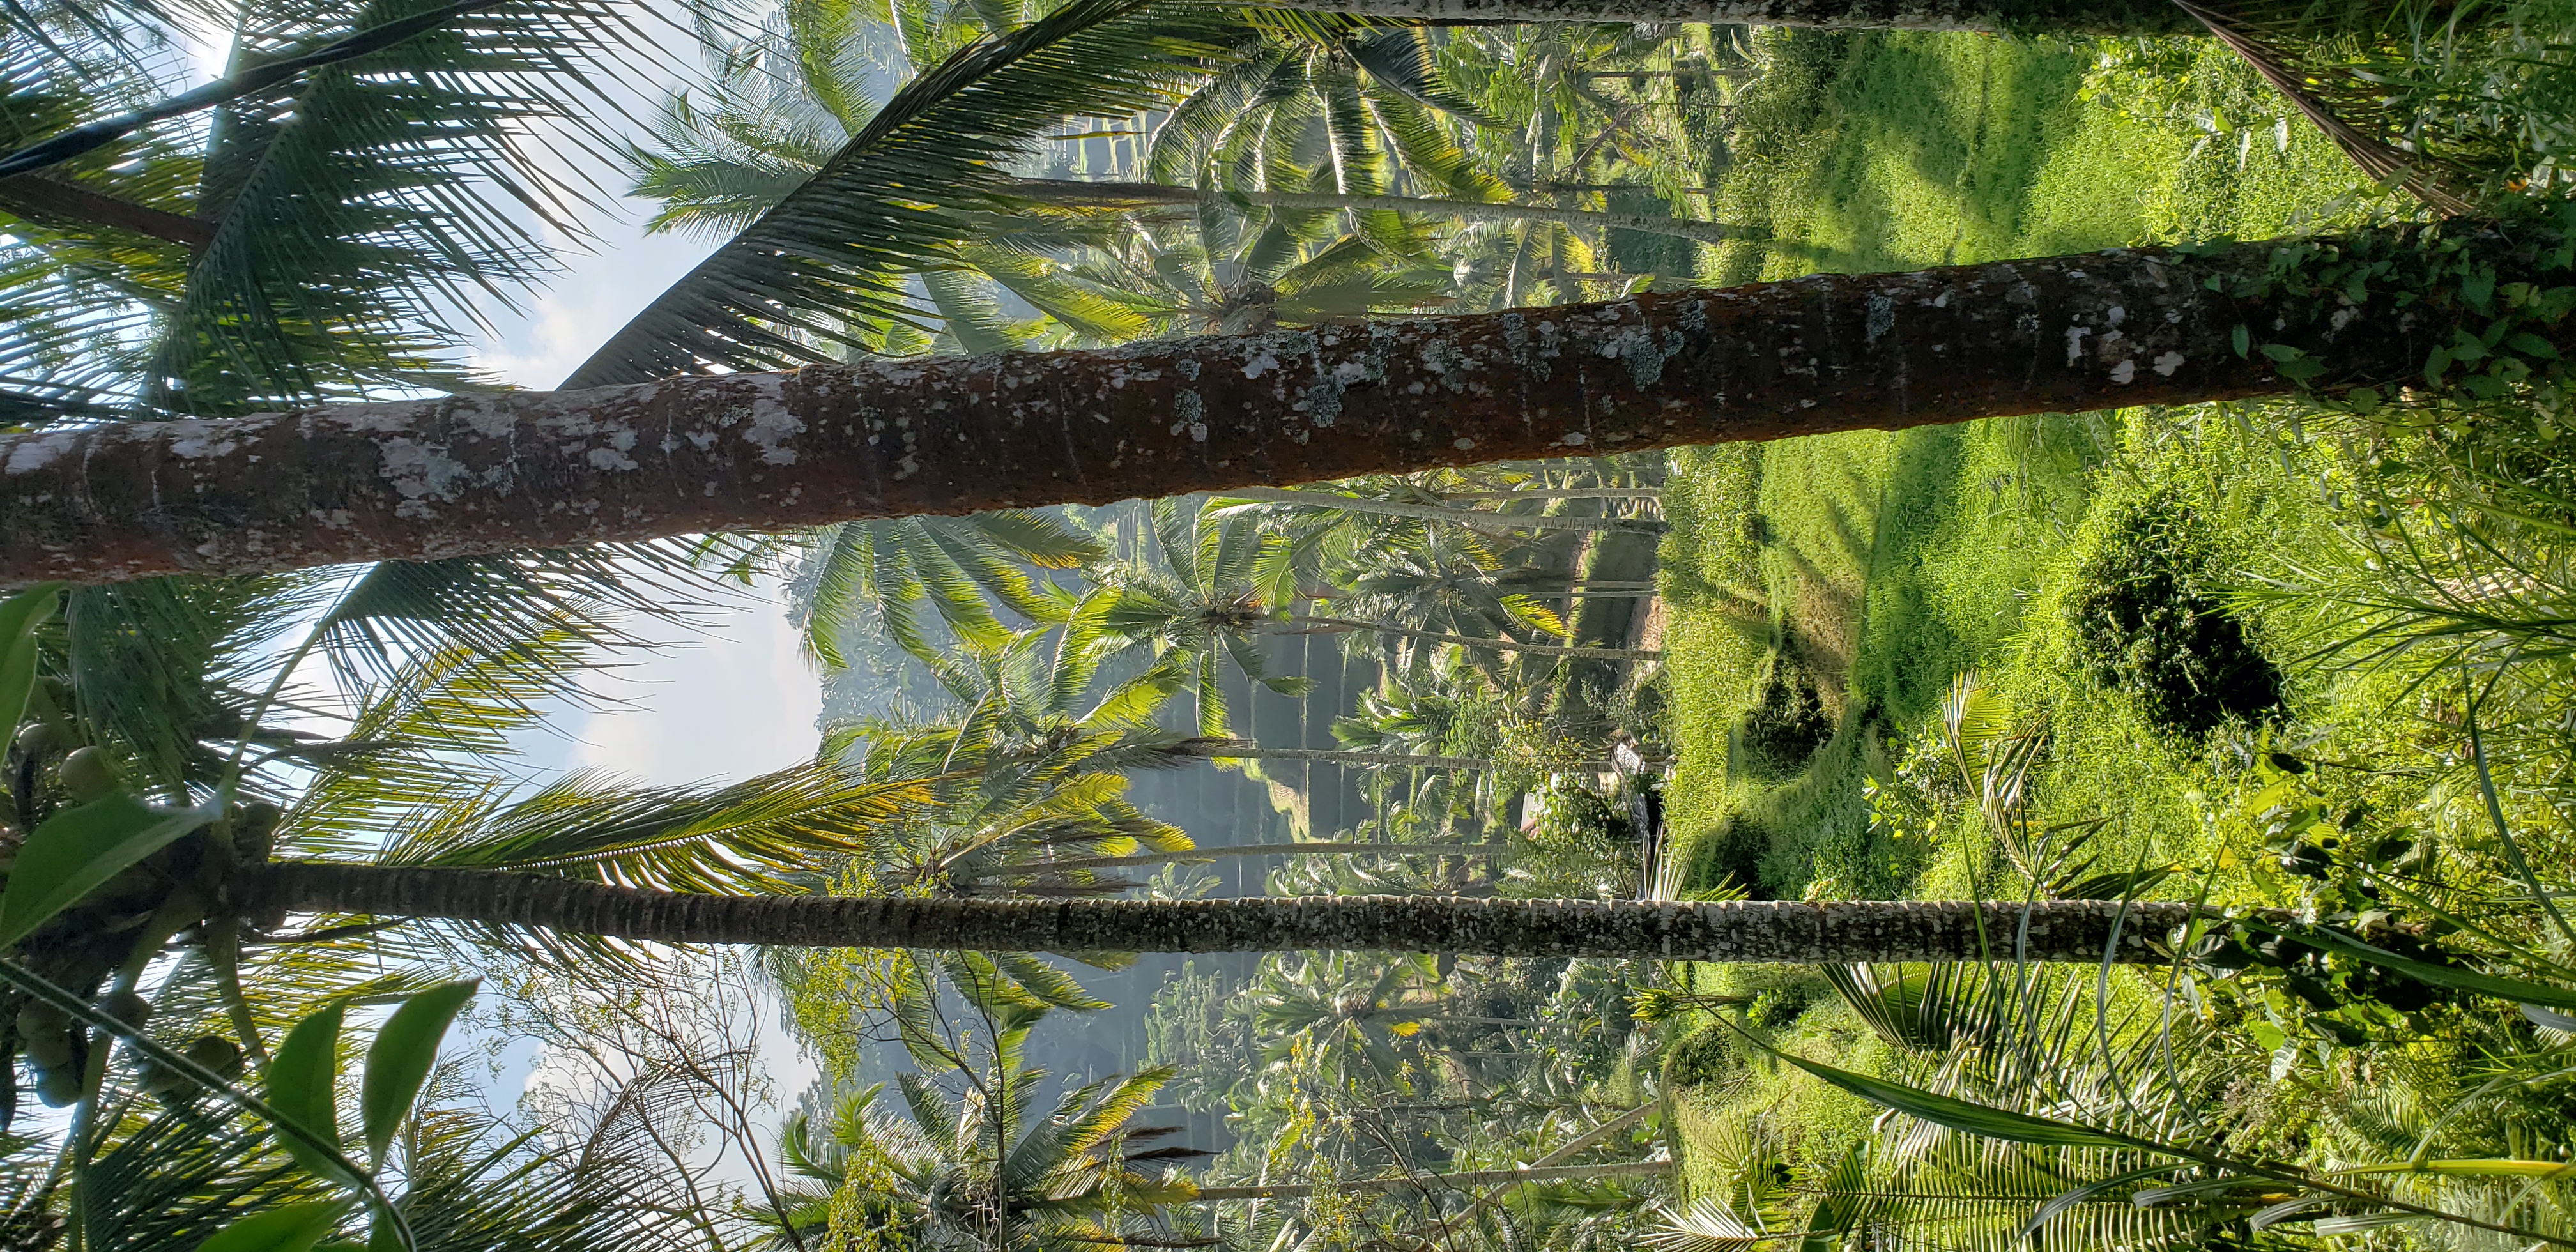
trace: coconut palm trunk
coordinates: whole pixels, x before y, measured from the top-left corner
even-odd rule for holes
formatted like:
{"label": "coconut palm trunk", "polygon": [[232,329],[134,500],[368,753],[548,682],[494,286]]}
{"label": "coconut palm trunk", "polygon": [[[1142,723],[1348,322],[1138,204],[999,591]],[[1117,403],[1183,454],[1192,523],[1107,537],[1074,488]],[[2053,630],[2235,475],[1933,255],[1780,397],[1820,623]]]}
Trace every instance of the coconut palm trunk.
{"label": "coconut palm trunk", "polygon": [[1295,629],[1290,633],[1341,633],[1372,632],[1427,642],[1453,644],[1466,647],[1547,656],[1556,656],[1619,662],[1640,662],[1658,659],[1663,655],[1657,650],[1524,643],[1506,638],[1489,638],[1407,628],[1362,620],[1291,613],[1279,619]]}
{"label": "coconut palm trunk", "polygon": [[[1841,276],[1498,313],[1174,339],[1085,352],[1024,352],[812,366],[790,373],[737,373],[571,392],[505,392],[325,408],[228,420],[105,424],[0,437],[0,586],[55,579],[97,583],[171,572],[242,574],[379,559],[418,560],[721,531],[781,529],[860,518],[1156,497],[1486,463],[2126,406],[2236,399],[2293,390],[2275,355],[2295,348],[2314,388],[2394,387],[2420,375],[2432,349],[2485,329],[2487,296],[2444,276],[2431,288],[2346,290],[2271,279],[2276,242],[2183,249],[2134,249],[1882,275]],[[2451,224],[2458,273],[2550,290],[2564,281],[2551,232]],[[2359,245],[2327,236],[2297,248]],[[2249,327],[2264,351],[2239,351]]]}
{"label": "coconut palm trunk", "polygon": [[248,909],[397,918],[434,918],[653,942],[1037,952],[1424,951],[1490,955],[1805,963],[1882,962],[2023,957],[2034,961],[2165,960],[2151,943],[2194,915],[2188,904],[2055,901],[2028,906],[1998,902],[1683,902],[1465,899],[1437,896],[1257,898],[1195,901],[1100,900],[1033,901],[670,893],[513,872],[316,862],[280,862],[244,871],[229,890]]}
{"label": "coconut palm trunk", "polygon": [[1289,1184],[1201,1188],[1191,1199],[1209,1202],[1308,1198],[1319,1192],[1334,1193],[1406,1190],[1436,1192],[1559,1181],[1580,1182],[1622,1177],[1659,1176],[1675,1169],[1672,1161],[1646,1161],[1577,1166],[1554,1166],[1341,1180],[1326,1184]]}
{"label": "coconut palm trunk", "polygon": [[[1493,767],[1493,759],[1480,757],[1354,750],[1265,747],[1246,739],[1200,738],[1180,741],[1175,747],[1184,754],[1212,759],[1245,759],[1319,762],[1368,767],[1458,770],[1478,770]],[[1598,768],[1610,768],[1604,762]]]}
{"label": "coconut palm trunk", "polygon": [[1440,216],[1454,221],[1492,223],[1539,222],[1656,234],[1714,243],[1759,236],[1761,232],[1734,225],[1643,214],[1631,214],[1548,206],[1424,197],[1254,190],[1206,190],[1149,183],[1054,180],[1021,180],[1003,192],[1054,205],[1119,209],[1153,206],[1195,206],[1226,201],[1293,210],[1382,211]]}
{"label": "coconut palm trunk", "polygon": [[2172,5],[2142,0],[1285,0],[1283,7],[1429,21],[1680,23],[1740,24],[2029,34],[2146,35],[2198,33],[2202,27]]}
{"label": "coconut palm trunk", "polygon": [[[1551,530],[1585,533],[1636,533],[1660,529],[1660,524],[1623,519],[1527,514],[1506,514],[1477,510],[1380,500],[1332,491],[1254,487],[1228,489],[1226,497],[1301,505],[1351,512],[1443,521],[1484,530]],[[1542,498],[1534,494],[1516,498]]]}
{"label": "coconut palm trunk", "polygon": [[[1653,1101],[1633,1108],[1552,1151],[1531,1165],[1531,1169],[1545,1169],[1558,1166],[1595,1144],[1643,1120],[1645,1116],[1661,1107],[1661,1101]],[[1495,1190],[1486,1193],[1460,1212],[1442,1217],[1438,1228],[1443,1231],[1462,1229],[1482,1211],[1498,1202],[1506,1192]]]}
{"label": "coconut palm trunk", "polygon": [[203,252],[213,241],[213,223],[98,192],[66,179],[32,173],[0,178],[0,209],[44,219],[63,219],[95,226],[102,226],[180,244],[195,252]]}
{"label": "coconut palm trunk", "polygon": [[1203,862],[1240,857],[1367,854],[1445,856],[1493,855],[1503,850],[1494,844],[1398,844],[1344,841],[1300,842],[1219,846],[1115,856],[1088,857],[1015,864],[980,873],[977,877],[996,878],[1082,870],[1125,868],[1181,862]]}

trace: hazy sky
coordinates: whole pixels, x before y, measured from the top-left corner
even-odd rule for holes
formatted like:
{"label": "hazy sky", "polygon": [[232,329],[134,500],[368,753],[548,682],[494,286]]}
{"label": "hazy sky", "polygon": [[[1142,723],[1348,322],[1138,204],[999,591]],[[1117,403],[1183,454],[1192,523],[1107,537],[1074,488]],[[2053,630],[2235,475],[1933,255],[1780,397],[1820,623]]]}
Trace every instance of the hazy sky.
{"label": "hazy sky", "polygon": [[[542,773],[579,768],[605,768],[650,783],[674,784],[737,779],[810,759],[818,743],[819,684],[801,657],[774,585],[714,616],[702,632],[669,627],[652,632],[658,645],[586,685],[617,705],[601,711],[565,710],[527,742],[526,766]],[[630,202],[627,221],[604,223],[592,248],[565,256],[570,271],[473,349],[472,363],[508,383],[551,389],[644,304],[703,257],[713,241],[644,236],[634,225],[644,214]],[[791,1102],[818,1072],[771,1016],[761,1023],[761,1045],[779,1096]],[[495,1104],[507,1105],[539,1077],[543,1062],[523,1040],[503,1053],[490,1093]]]}

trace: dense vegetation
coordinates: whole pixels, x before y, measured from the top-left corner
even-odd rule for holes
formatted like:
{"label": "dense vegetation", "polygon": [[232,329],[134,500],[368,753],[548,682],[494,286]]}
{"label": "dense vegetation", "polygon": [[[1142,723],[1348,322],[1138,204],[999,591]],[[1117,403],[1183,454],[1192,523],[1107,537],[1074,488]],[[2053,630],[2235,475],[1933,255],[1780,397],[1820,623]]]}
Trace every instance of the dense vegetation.
{"label": "dense vegetation", "polygon": [[[2416,1202],[2545,1232],[2557,1201],[2499,1180],[2548,1176],[2568,1132],[2551,1072],[2554,1011],[2459,996],[2439,970],[2472,949],[2552,977],[2551,854],[2566,741],[2550,729],[2548,606],[2563,596],[2551,434],[2527,409],[2478,405],[2366,417],[2279,404],[2057,418],[1678,455],[1667,549],[1677,838],[1693,849],[1695,883],[1822,899],[2069,890],[2050,855],[2159,876],[2154,891],[2353,920],[2393,949],[2432,942],[2416,979],[2252,934],[2214,952],[2184,984],[2107,982],[2089,1006],[1947,970],[1695,970],[1687,985],[1742,1009],[1745,1033],[1711,1022],[1670,1054],[1701,1234],[1825,1221],[1912,1222],[1943,1246],[2005,1246],[2036,1221],[2085,1246],[2485,1246],[2473,1228],[2340,1218],[2324,1193],[2179,1186],[2158,1159],[1932,1110],[1899,1135],[1866,1093],[1781,1063],[1771,1049],[2014,1109],[2222,1153],[2257,1153],[2349,1179],[2399,1176]],[[1841,223],[1888,222],[1822,263],[1851,268],[2004,255],[2044,232],[2053,248],[2262,230],[2368,211],[2368,194],[2293,127],[2272,129],[2251,74],[2184,46],[2108,47],[2089,60],[2039,49],[1779,35],[1781,60],[1813,76],[1793,94],[1754,104],[1774,126],[1743,195],[1838,242]],[[1802,771],[1783,778],[1765,750],[1778,666],[1793,656],[1820,673],[1836,731]],[[1930,194],[1949,169],[1972,211],[1942,235],[1836,208]],[[1899,91],[1934,127],[1904,132],[1940,162],[1899,165],[1881,147]],[[2145,1171],[2038,1218],[2046,1199],[2140,1166]],[[1995,1013],[2029,1016],[1982,1040],[1953,1023]],[[2140,97],[2199,126],[2158,133]],[[2067,194],[2089,196],[2105,213],[2066,217]],[[1919,72],[1936,55],[1976,71]]]}
{"label": "dense vegetation", "polygon": [[[2571,691],[2563,288],[2504,283],[2458,243],[2475,225],[2284,249],[2260,282],[2474,310],[2477,329],[2373,383],[2256,403],[2074,415],[1529,463],[1162,500],[337,570],[27,589],[0,604],[0,707],[12,727],[0,817],[0,1244],[40,1249],[1255,1248],[1938,1247],[2574,1247],[2565,1048],[2576,1028],[2565,876]],[[1530,307],[1682,287],[2405,222],[2474,206],[2566,268],[2567,16],[2557,5],[2207,9],[2215,38],[2081,39],[1607,24],[1448,25],[1174,4],[645,6],[515,2],[223,14],[131,4],[5,6],[0,54],[0,416],[13,434],[475,388],[461,347],[478,317],[541,288],[607,185],[722,245],[613,335],[567,385]],[[792,902],[1328,895],[1693,900],[2200,901],[2213,911],[2142,965],[2040,965],[1999,932],[1981,962],[1780,967],[1441,952],[1037,953],[855,948],[676,951],[540,921],[468,925],[435,910],[290,915],[263,893],[274,860]],[[782,584],[830,698],[814,759],[763,777],[687,786],[528,775],[518,749],[656,623],[686,623],[764,580]],[[76,127],[173,93],[191,25],[236,27],[230,79],[145,115]],[[515,1108],[481,1099],[455,1027],[538,1059]],[[2266,327],[2237,326],[2236,352],[2304,382],[2319,368]],[[822,1070],[809,1090],[775,1089],[774,1016]],[[647,25],[694,40],[691,72]]]}

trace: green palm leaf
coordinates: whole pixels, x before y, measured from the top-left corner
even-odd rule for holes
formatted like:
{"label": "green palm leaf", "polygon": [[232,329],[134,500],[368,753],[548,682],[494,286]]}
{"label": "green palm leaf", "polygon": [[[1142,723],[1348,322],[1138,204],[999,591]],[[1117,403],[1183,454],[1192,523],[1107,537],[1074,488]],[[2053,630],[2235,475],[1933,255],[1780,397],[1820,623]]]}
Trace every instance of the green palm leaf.
{"label": "green palm leaf", "polygon": [[787,878],[814,873],[823,857],[857,855],[871,829],[927,798],[923,785],[912,781],[868,782],[818,762],[712,788],[630,786],[595,772],[575,773],[532,795],[504,802],[480,797],[422,815],[384,854],[390,863],[503,869],[678,891],[727,892],[789,891]]}
{"label": "green palm leaf", "polygon": [[566,387],[587,387],[724,368],[779,368],[830,359],[835,350],[870,350],[855,325],[873,318],[926,326],[926,313],[897,286],[898,275],[955,265],[958,242],[970,236],[960,212],[999,207],[1011,164],[1058,118],[1075,114],[1122,115],[1165,104],[1229,46],[1228,26],[1213,9],[1158,9],[1144,16],[1135,0],[1076,0],[1033,24],[970,45],[905,87],[809,181],[648,306],[565,382]]}

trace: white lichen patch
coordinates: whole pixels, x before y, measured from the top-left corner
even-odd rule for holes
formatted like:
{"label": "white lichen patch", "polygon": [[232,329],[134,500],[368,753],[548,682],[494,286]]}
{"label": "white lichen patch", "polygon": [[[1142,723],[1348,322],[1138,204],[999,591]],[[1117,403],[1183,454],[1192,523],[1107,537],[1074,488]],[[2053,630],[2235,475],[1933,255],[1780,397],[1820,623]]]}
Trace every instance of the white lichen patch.
{"label": "white lichen patch", "polygon": [[460,486],[472,480],[473,470],[441,449],[410,438],[396,437],[380,443],[381,475],[401,498],[395,509],[396,516],[408,520],[428,520],[436,515],[431,502],[448,503],[458,498]]}
{"label": "white lichen patch", "polygon": [[59,433],[16,437],[4,470],[10,474],[34,473],[72,452],[80,439],[76,433]]}
{"label": "white lichen patch", "polygon": [[2110,373],[2111,380],[2117,384],[2127,384],[2133,381],[2136,371],[2134,359],[2123,359],[2114,366]]}
{"label": "white lichen patch", "polygon": [[2159,376],[2170,377],[2187,361],[2181,352],[2169,350],[2155,358],[2150,366]]}
{"label": "white lichen patch", "polygon": [[171,455],[183,459],[203,459],[228,455],[239,447],[238,441],[228,437],[233,424],[198,421],[170,423],[172,433],[167,445]]}
{"label": "white lichen patch", "polygon": [[507,439],[513,436],[521,415],[511,407],[496,403],[485,397],[472,397],[458,400],[449,415],[458,423],[476,435],[486,438]]}
{"label": "white lichen patch", "polygon": [[[300,415],[303,421],[333,426],[353,432],[373,434],[399,434],[414,430],[427,409],[436,403],[411,401],[369,404],[336,405]],[[264,415],[253,415],[252,420]]]}
{"label": "white lichen patch", "polygon": [[747,380],[752,390],[751,405],[741,438],[760,449],[761,462],[776,465],[794,465],[799,457],[792,442],[805,431],[805,424],[780,399],[782,375],[754,375]]}

